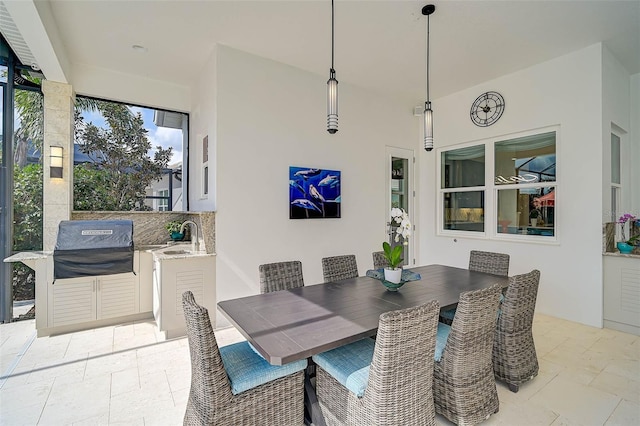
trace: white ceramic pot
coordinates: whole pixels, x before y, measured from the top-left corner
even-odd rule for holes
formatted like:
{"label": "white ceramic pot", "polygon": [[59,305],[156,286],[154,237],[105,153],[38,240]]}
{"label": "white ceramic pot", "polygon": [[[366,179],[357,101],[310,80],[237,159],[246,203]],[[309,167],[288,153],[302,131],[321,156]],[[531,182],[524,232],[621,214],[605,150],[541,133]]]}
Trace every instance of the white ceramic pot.
{"label": "white ceramic pot", "polygon": [[386,268],[385,267],[384,272],[385,280],[396,284],[400,282],[401,281],[402,271],[402,267],[399,267],[394,269]]}
{"label": "white ceramic pot", "polygon": [[531,225],[534,227],[538,226],[537,225],[537,223],[538,219],[536,218],[531,218]]}

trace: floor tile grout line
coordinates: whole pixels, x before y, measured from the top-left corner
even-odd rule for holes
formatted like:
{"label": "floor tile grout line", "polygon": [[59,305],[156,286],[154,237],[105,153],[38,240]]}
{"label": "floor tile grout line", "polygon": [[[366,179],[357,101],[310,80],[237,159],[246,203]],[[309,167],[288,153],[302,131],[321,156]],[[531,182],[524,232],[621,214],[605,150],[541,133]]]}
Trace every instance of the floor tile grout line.
{"label": "floor tile grout line", "polygon": [[0,377],[0,389],[2,389],[4,385],[26,353],[29,348],[35,340],[38,334],[34,331],[22,347],[20,351],[16,355],[13,361],[9,366],[5,372]]}

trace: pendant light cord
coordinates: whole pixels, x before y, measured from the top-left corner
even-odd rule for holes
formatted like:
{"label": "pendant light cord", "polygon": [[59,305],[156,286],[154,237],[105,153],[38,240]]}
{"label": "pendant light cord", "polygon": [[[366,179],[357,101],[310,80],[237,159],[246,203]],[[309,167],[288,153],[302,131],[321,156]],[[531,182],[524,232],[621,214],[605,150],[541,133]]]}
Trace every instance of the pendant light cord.
{"label": "pendant light cord", "polygon": [[334,66],[334,0],[332,0],[331,3],[331,41],[331,71],[335,73]]}
{"label": "pendant light cord", "polygon": [[426,83],[427,101],[430,101],[429,90],[429,40],[430,28],[429,21],[430,15],[427,15],[427,33],[426,54]]}

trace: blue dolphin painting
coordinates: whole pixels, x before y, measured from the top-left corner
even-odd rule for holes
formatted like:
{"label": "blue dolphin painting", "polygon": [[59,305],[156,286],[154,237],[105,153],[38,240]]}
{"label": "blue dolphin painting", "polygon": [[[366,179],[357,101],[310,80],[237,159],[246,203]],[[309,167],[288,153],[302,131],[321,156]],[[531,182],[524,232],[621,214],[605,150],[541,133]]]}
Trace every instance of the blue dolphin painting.
{"label": "blue dolphin painting", "polygon": [[315,176],[321,173],[321,171],[322,170],[318,169],[311,168],[306,170],[301,170],[295,173],[294,176],[299,176],[305,179],[306,180],[310,177]]}
{"label": "blue dolphin painting", "polygon": [[290,203],[292,204],[292,205],[304,208],[304,209],[313,210],[317,211],[321,213],[322,212],[319,207],[314,204],[314,203],[308,200],[304,199],[297,199]]}

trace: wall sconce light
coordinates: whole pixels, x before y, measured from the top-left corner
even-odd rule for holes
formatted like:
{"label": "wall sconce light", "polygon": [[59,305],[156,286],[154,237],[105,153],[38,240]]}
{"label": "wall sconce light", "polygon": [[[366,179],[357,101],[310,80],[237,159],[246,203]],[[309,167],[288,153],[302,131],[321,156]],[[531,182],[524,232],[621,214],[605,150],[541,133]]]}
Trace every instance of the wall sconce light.
{"label": "wall sconce light", "polygon": [[59,146],[50,146],[50,178],[63,178],[63,147]]}

